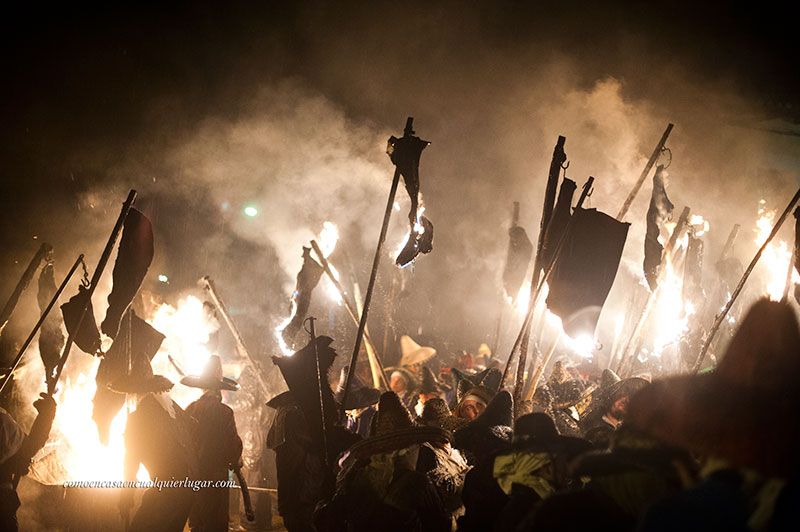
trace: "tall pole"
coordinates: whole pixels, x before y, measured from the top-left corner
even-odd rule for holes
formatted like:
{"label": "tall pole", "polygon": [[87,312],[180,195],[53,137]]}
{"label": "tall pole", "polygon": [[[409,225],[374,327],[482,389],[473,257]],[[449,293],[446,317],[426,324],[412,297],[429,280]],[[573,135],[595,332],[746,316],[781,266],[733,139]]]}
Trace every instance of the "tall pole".
{"label": "tall pole", "polygon": [[[531,300],[536,299],[538,283],[544,266],[542,263],[542,253],[549,225],[554,209],[560,173],[566,160],[566,154],[564,150],[565,136],[559,136],[554,150],[548,175],[541,221],[534,261],[534,268],[531,281]],[[527,321],[519,348],[519,358],[515,385],[513,397],[515,406],[519,404],[522,398],[525,371],[531,331],[531,320]]]}
{"label": "tall pole", "polygon": [[[345,388],[342,395],[342,406],[341,417],[343,418],[345,414],[344,406],[348,396],[352,379],[356,369],[357,360],[367,321],[372,295],[374,288],[383,247],[388,229],[389,223],[400,178],[400,169],[396,165],[386,206],[378,242],[375,253],[372,267],[359,324],[349,368],[345,383]],[[408,117],[404,131],[404,136],[409,137],[413,135],[413,117]]]}
{"label": "tall pole", "polygon": [[[359,314],[353,307],[347,296],[346,292],[340,282],[334,275],[329,262],[322,252],[317,242],[312,240],[311,245],[325,273],[336,289],[347,311],[354,323],[358,326],[360,319]],[[367,328],[365,326],[364,336],[364,340],[371,366],[373,363],[373,358],[378,371],[373,372],[373,381],[377,375],[378,381],[373,383],[377,389],[382,385],[387,390],[389,390],[384,371],[383,365],[378,355],[370,336]]]}
{"label": "tall pole", "polygon": [[46,243],[42,243],[39,249],[29,263],[26,269],[23,273],[14,290],[0,312],[0,334],[1,334],[14,311],[22,292],[26,289],[42,261],[53,249],[51,245]]}
{"label": "tall pole", "polygon": [[[529,301],[528,310],[521,328],[512,348],[511,352],[507,360],[501,380],[501,388],[505,381],[513,356],[520,344],[525,331],[529,328],[536,307],[544,285],[549,279],[552,274],[572,224],[572,219],[571,217],[557,244],[547,268],[536,288],[535,296]],[[575,209],[582,208],[584,202],[590,195],[595,177],[590,176],[582,188],[582,192]]]}
{"label": "tall pole", "polygon": [[667,140],[674,126],[672,123],[669,123],[666,128],[662,136],[651,155],[638,179],[635,183],[633,187],[622,206],[616,218],[618,221],[622,221],[652,168],[663,150]]}
{"label": "tall pole", "polygon": [[719,328],[741,292],[746,282],[764,251],[771,241],[779,231],[782,225],[794,206],[800,198],[800,189],[798,189],[774,226],[771,232],[749,264],[738,284],[732,293],[722,310],[717,316],[702,347],[696,362],[691,373],[697,373],[701,367],[707,353]]}
{"label": "tall pole", "polygon": [[[10,369],[10,370],[0,388],[0,395],[11,380],[13,374],[16,369],[30,344],[43,325],[53,307],[54,306],[76,270],[79,264],[83,261],[84,255],[80,254],[42,313],[39,319],[26,339],[19,350]],[[51,378],[48,374],[47,379]]]}
{"label": "tall pole", "polygon": [[[52,395],[59,380],[65,364],[68,359],[74,339],[74,335],[79,332],[86,316],[93,295],[97,287],[123,226],[129,212],[135,200],[137,194],[136,190],[131,189],[125,201],[122,206],[121,211],[116,222],[91,278],[90,283],[85,295],[85,302],[73,331],[69,334],[53,378],[48,384],[48,393]],[[91,319],[95,319],[92,315]]]}
{"label": "tall pole", "polygon": [[219,294],[213,281],[208,275],[199,280],[201,285],[209,295],[215,305],[220,312],[226,325],[234,338],[237,351],[241,357],[248,359],[252,366],[258,382],[264,395],[269,395],[269,389],[264,381],[263,374],[259,363],[250,353],[245,344],[242,336],[232,319],[226,305]]}

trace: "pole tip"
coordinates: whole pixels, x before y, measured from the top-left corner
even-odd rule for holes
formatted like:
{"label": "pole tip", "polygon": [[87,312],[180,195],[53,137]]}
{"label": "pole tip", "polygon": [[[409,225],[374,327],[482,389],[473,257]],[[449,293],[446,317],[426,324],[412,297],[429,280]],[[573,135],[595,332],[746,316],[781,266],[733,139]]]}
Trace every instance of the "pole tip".
{"label": "pole tip", "polygon": [[412,116],[408,116],[410,117],[407,117],[407,121],[404,130],[404,135],[406,136],[410,136],[414,134],[413,126],[413,122],[414,118]]}

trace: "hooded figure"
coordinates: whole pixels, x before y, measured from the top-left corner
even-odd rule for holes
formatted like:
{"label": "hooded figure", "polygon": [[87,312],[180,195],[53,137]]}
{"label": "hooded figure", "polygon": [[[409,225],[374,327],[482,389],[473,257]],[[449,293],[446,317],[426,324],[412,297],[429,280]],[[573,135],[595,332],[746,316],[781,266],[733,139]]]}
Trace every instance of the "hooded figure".
{"label": "hooded figure", "polygon": [[[381,394],[379,390],[365,385],[359,376],[355,373],[351,384],[352,388],[347,397],[347,404],[343,405],[347,414],[346,429],[364,438],[368,436],[371,421],[376,411],[375,405],[377,404]],[[340,377],[336,390],[335,397],[336,402],[341,404],[344,393],[349,367],[345,366],[341,368]]]}
{"label": "hooded figure", "polygon": [[425,404],[430,399],[442,397],[448,389],[447,386],[438,381],[432,370],[427,366],[423,366],[421,371],[422,375],[421,383],[418,392],[418,399],[415,405],[413,413],[418,416],[421,415]]}
{"label": "hooded figure", "polygon": [[[112,383],[115,390],[138,395],[137,409],[128,417],[125,434],[124,480],[134,481],[140,464],[144,465],[152,478],[173,479],[197,478],[197,449],[195,445],[196,421],[163,391],[169,381],[159,375],[153,375],[151,370],[148,375],[137,376],[128,380],[124,377]],[[162,530],[179,532],[183,530],[194,502],[194,493],[190,487],[183,487],[160,490],[156,487],[149,488],[143,496],[141,504],[133,518],[129,530],[134,531]],[[126,523],[133,504],[134,490],[124,489],[121,494],[119,506],[123,519]]]}
{"label": "hooded figure", "polygon": [[416,426],[407,410],[394,392],[386,392],[381,397],[370,437],[353,445],[343,457],[334,498],[320,513],[321,528],[356,531],[390,530],[405,531],[451,531],[451,515],[437,482],[437,473],[446,473],[439,468],[441,457],[440,451],[448,446],[449,434],[438,427]]}
{"label": "hooded figure", "polygon": [[[328,373],[337,353],[329,345],[334,341],[326,336],[317,336],[315,342],[310,342],[291,357],[273,357],[273,361],[279,368],[290,390],[275,397],[266,404],[278,410],[267,437],[267,445],[275,450],[278,490],[278,508],[288,531],[313,530],[314,510],[318,502],[329,496],[333,489],[333,470],[325,464],[333,464],[340,453],[359,438],[336,423],[338,410],[333,393],[328,384]],[[322,390],[318,385],[317,369],[317,356],[323,384]]]}
{"label": "hooded figure", "polygon": [[[228,470],[241,466],[242,442],[237,431],[233,411],[229,406],[222,403],[221,390],[232,391],[238,390],[238,385],[230,379],[223,377],[221,359],[217,356],[210,356],[200,376],[186,376],[180,382],[187,386],[204,389],[203,395],[187,407],[186,411],[196,422],[195,442],[199,453],[199,479],[215,481],[223,481],[228,479]],[[224,531],[228,530],[229,490],[221,488],[199,490],[189,520],[191,530],[208,531]]]}
{"label": "hooded figure", "polygon": [[37,416],[27,435],[6,410],[0,407],[0,530],[7,531],[18,531],[16,512],[20,505],[20,501],[15,489],[19,479],[27,473],[33,456],[43,448],[49,436],[56,410],[56,404],[51,395],[42,393],[39,398],[32,404],[38,412]]}

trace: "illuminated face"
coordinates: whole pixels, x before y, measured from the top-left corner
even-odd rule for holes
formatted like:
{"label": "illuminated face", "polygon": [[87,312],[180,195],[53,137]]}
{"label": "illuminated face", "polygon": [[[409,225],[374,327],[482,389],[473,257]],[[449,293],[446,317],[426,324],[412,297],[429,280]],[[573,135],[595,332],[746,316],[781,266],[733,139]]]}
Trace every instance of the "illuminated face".
{"label": "illuminated face", "polygon": [[397,394],[400,394],[406,391],[408,383],[406,379],[401,372],[394,372],[391,376],[390,382],[390,386],[391,390]]}
{"label": "illuminated face", "polygon": [[612,405],[610,410],[610,414],[615,418],[621,421],[625,419],[627,411],[629,400],[629,395],[623,395],[615,400]]}
{"label": "illuminated face", "polygon": [[485,410],[486,406],[483,402],[477,400],[471,399],[465,399],[459,409],[460,417],[469,420],[475,419],[481,413]]}

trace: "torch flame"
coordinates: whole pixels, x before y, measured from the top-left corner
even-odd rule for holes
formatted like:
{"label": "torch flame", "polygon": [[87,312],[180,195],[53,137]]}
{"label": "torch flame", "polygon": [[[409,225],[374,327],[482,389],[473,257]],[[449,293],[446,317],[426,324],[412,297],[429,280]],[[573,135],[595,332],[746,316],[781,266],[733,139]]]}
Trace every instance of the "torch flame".
{"label": "torch flame", "polygon": [[[777,301],[782,298],[787,279],[787,273],[792,262],[792,251],[787,242],[774,238],[766,247],[761,257],[761,269],[766,278],[766,293],[771,300]],[[755,230],[756,235],[754,242],[759,247],[764,244],[772,230],[775,221],[776,211],[766,209],[766,201],[762,199],[759,203],[758,217]],[[800,276],[797,271],[793,269],[790,283],[795,284],[800,282]]]}

